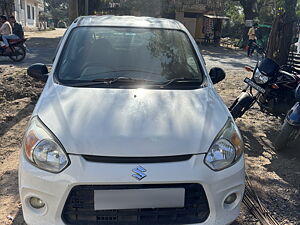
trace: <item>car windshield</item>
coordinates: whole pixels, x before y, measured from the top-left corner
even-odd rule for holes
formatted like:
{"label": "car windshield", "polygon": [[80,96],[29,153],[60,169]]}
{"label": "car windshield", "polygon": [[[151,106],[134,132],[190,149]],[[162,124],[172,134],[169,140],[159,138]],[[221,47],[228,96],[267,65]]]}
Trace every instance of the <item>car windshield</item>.
{"label": "car windshield", "polygon": [[55,73],[59,81],[63,83],[99,81],[103,79],[126,78],[133,80],[140,80],[161,83],[173,80],[197,80],[197,82],[202,82],[202,76],[199,61],[188,37],[184,32],[176,30],[136,28],[96,27],[80,27],[73,30],[66,44]]}

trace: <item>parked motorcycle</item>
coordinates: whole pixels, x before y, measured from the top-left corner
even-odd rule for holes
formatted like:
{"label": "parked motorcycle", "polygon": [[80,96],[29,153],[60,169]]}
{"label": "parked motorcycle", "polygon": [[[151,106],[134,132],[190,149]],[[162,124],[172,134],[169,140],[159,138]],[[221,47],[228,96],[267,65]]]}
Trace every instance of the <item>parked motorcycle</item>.
{"label": "parked motorcycle", "polygon": [[287,115],[282,126],[280,131],[274,143],[276,150],[281,151],[283,151],[287,145],[288,146],[294,143],[300,136],[300,85],[299,85],[295,93],[295,98],[297,102],[287,114]]}
{"label": "parked motorcycle", "polygon": [[257,61],[260,61],[264,59],[266,55],[266,53],[263,47],[254,42],[253,41],[252,48],[254,52],[254,56]]}
{"label": "parked motorcycle", "polygon": [[[281,67],[272,60],[267,58],[257,63],[256,69],[249,68],[251,67],[246,67],[247,71],[254,73],[251,79],[247,78],[246,77],[244,81],[247,85],[242,91],[241,95],[236,99],[229,109],[232,115],[235,119],[242,116],[248,110],[257,102],[261,109],[261,111],[277,116],[284,118],[289,109],[294,105],[296,101],[294,93],[296,88],[300,82],[300,76],[294,73],[292,73],[292,69],[287,67]],[[286,71],[288,68],[289,72]]]}
{"label": "parked motorcycle", "polygon": [[[26,54],[26,47],[25,43],[27,39],[18,39],[14,40],[9,40],[9,47],[11,51],[12,52],[6,53],[6,49],[2,47],[0,47],[0,56],[6,56],[8,57],[15,62],[19,62],[23,60],[25,58]],[[1,39],[0,41],[2,41]]]}

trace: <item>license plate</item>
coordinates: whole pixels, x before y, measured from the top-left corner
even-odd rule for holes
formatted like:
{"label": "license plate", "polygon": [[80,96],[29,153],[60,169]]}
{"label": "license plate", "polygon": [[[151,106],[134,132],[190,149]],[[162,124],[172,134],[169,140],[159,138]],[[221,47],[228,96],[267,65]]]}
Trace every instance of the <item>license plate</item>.
{"label": "license plate", "polygon": [[262,93],[265,93],[266,92],[265,89],[264,89],[255,83],[250,79],[249,78],[245,78],[244,82],[248,84],[248,85],[252,87],[258,91]]}
{"label": "license plate", "polygon": [[125,209],[132,209],[155,208],[183,208],[185,201],[185,188],[155,188],[151,189],[139,189],[105,190],[94,190],[94,210],[102,210]]}

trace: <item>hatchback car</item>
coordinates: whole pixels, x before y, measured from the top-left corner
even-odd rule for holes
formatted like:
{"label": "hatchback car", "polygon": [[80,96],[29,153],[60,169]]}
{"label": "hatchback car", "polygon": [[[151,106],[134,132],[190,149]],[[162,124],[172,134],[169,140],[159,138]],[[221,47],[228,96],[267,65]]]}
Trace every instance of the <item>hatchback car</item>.
{"label": "hatchback car", "polygon": [[193,224],[230,224],[239,214],[244,188],[244,171],[243,142],[240,134],[228,110],[212,85],[224,79],[225,73],[221,68],[214,68],[208,73],[196,42],[182,24],[174,20],[124,16],[91,16],[77,18],[66,32],[60,43],[50,74],[45,65],[39,64],[32,65],[27,72],[31,76],[47,82],[36,106],[26,130],[20,156],[19,181],[19,189],[25,221],[30,225],[93,224],[118,225]]}

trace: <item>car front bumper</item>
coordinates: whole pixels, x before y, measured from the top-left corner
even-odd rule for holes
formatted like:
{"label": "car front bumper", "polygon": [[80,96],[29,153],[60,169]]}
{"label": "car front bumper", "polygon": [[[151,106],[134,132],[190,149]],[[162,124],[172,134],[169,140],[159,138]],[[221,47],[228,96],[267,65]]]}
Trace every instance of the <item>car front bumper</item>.
{"label": "car front bumper", "polygon": [[[177,162],[151,163],[139,164],[143,167],[147,169],[147,177],[139,181],[132,176],[132,170],[139,165],[130,163],[103,163],[86,161],[84,158],[78,155],[69,155],[71,163],[64,171],[58,174],[51,173],[38,169],[26,160],[23,154],[20,154],[19,181],[19,189],[24,217],[27,224],[32,225],[63,225],[62,214],[65,204],[70,192],[75,186],[84,185],[139,185],[143,184],[147,185],[154,184],[201,184],[205,192],[208,202],[210,212],[206,221],[199,224],[212,225],[216,225],[229,224],[238,217],[240,210],[240,206],[244,190],[244,159],[242,158],[231,167],[218,172],[213,171],[206,166],[203,162],[205,154],[195,155],[188,160]],[[45,202],[45,206],[41,209],[35,209],[31,207],[29,201],[30,197],[37,197],[41,199]],[[224,204],[225,198],[232,193],[236,193],[237,197],[236,201],[229,205]]]}

